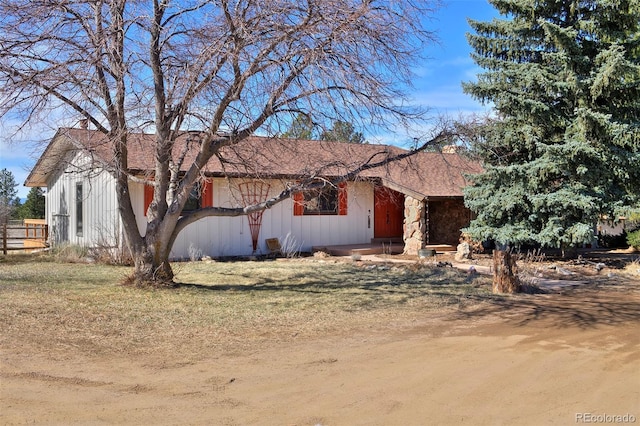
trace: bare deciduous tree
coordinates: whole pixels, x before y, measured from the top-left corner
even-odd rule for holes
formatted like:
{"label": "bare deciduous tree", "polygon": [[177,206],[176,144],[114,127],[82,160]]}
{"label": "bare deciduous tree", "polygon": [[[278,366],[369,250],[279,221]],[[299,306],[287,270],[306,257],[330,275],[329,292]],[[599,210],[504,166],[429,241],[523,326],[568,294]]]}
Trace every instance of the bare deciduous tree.
{"label": "bare deciduous tree", "polygon": [[[407,108],[406,95],[402,89],[411,79],[411,70],[424,43],[432,42],[434,36],[421,25],[438,0],[308,0],[298,1],[276,0],[32,0],[2,0],[0,8],[0,114],[18,115],[25,123],[52,109],[85,121],[108,137],[112,147],[120,213],[128,242],[135,259],[135,279],[139,282],[171,282],[173,274],[167,258],[177,233],[189,223],[207,215],[240,214],[267,207],[289,196],[291,188],[268,202],[238,210],[209,209],[188,215],[180,214],[206,163],[224,147],[236,144],[255,133],[278,134],[280,123],[288,123],[298,114],[385,126],[420,118],[422,112]],[[132,133],[146,130],[155,133],[154,198],[149,210],[145,237],[138,232],[129,194],[128,144]],[[196,156],[172,157],[176,137],[185,129],[200,130]]]}

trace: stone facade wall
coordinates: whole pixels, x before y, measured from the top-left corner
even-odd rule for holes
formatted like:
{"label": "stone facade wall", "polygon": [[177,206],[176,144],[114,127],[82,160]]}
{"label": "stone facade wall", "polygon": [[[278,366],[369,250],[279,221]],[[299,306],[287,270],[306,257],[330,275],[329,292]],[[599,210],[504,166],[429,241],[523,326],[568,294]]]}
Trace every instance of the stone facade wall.
{"label": "stone facade wall", "polygon": [[457,199],[450,199],[434,201],[429,201],[429,244],[449,244],[454,246],[458,245],[461,234],[461,229],[469,225],[471,218],[471,211],[464,206],[464,201],[461,198]]}
{"label": "stone facade wall", "polygon": [[[404,244],[404,254],[417,255],[417,251],[429,244],[447,244],[457,247],[461,233],[461,229],[469,225],[472,216],[470,210],[465,207],[462,199],[449,199],[425,202],[416,199],[405,195],[403,236]],[[428,218],[428,235],[427,232],[427,216]]]}
{"label": "stone facade wall", "polygon": [[403,230],[404,250],[404,254],[417,255],[417,251],[424,247],[425,241],[426,226],[425,225],[425,205],[423,201],[408,196],[405,196],[404,211],[404,226]]}

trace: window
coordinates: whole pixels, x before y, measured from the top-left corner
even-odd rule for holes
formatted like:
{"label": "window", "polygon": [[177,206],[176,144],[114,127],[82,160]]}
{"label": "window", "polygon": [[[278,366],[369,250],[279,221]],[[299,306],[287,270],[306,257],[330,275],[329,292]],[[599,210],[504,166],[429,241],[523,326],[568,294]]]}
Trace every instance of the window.
{"label": "window", "polygon": [[193,187],[186,202],[182,211],[185,212],[189,212],[197,210],[201,208],[201,185],[197,182]]}
{"label": "window", "polygon": [[343,182],[337,186],[328,186],[324,188],[306,191],[294,194],[293,198],[294,202],[294,215],[347,215],[347,204],[346,183]]}
{"label": "window", "polygon": [[[192,211],[200,208],[211,207],[213,206],[213,181],[209,179],[200,184],[196,184],[190,194],[183,211]],[[154,187],[151,185],[144,185],[144,214],[146,217],[148,208],[153,200],[154,192]]]}
{"label": "window", "polygon": [[76,212],[75,210],[76,236],[82,236],[83,232],[83,183],[76,183],[75,200]]}
{"label": "window", "polygon": [[334,187],[329,187],[316,190],[307,191],[303,193],[304,199],[304,208],[303,215],[336,215],[338,212],[338,190]]}

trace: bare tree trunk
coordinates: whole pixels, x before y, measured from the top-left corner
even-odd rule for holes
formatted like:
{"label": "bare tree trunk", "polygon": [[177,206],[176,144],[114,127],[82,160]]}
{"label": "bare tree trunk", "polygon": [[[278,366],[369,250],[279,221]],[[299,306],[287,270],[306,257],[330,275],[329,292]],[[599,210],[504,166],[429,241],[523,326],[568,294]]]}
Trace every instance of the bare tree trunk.
{"label": "bare tree trunk", "polygon": [[144,237],[140,237],[135,229],[134,239],[139,239],[137,244],[128,243],[134,262],[134,273],[128,278],[127,283],[138,287],[170,287],[174,285],[173,280],[174,276],[169,259],[171,248],[170,235],[160,231],[164,228],[155,228],[152,226],[148,226]]}
{"label": "bare tree trunk", "polygon": [[493,265],[494,269],[493,282],[493,293],[506,293],[510,294],[520,292],[520,284],[517,275],[517,268],[515,259],[511,255],[510,251],[494,250],[493,257]]}
{"label": "bare tree trunk", "polygon": [[134,263],[135,267],[133,275],[130,279],[130,283],[136,286],[143,287],[147,287],[174,286],[173,279],[174,275],[168,258],[168,254],[165,250],[155,251],[156,245],[143,246],[141,253],[134,253]]}
{"label": "bare tree trunk", "polygon": [[[119,209],[123,224],[127,243],[133,258],[135,267],[133,275],[128,279],[128,283],[140,287],[147,287],[172,286],[174,275],[169,260],[169,256],[172,244],[172,235],[171,231],[175,226],[175,214],[171,216],[165,216],[164,221],[153,219],[147,225],[144,237],[140,235],[132,205],[126,175],[120,173],[117,188]],[[149,214],[156,215],[151,210]],[[173,226],[166,226],[170,222]]]}

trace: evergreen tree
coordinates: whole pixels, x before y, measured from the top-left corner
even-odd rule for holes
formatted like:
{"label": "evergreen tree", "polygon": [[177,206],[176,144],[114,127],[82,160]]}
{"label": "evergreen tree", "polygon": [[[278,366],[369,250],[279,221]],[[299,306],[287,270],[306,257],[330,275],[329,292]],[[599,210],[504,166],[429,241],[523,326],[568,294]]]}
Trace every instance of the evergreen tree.
{"label": "evergreen tree", "polygon": [[616,209],[637,203],[640,196],[640,9],[638,0],[489,0],[504,18],[487,22],[469,21],[475,33],[468,35],[475,62],[484,70],[475,82],[463,84],[464,91],[480,101],[493,103],[497,116],[481,129],[482,143],[476,147],[484,163],[485,172],[473,178],[474,184],[465,190],[465,203],[478,215],[467,230],[474,238],[514,245],[537,243],[549,247],[571,247],[592,241],[595,223],[602,214],[613,215]]}
{"label": "evergreen tree", "polygon": [[13,173],[5,168],[0,171],[0,223],[6,223],[14,210],[15,199],[17,194],[17,190],[16,188],[18,185],[15,180]]}
{"label": "evergreen tree", "polygon": [[[319,136],[319,140],[333,141],[353,143],[365,143],[364,135],[360,132],[356,131],[352,123],[339,120],[332,122],[332,127],[321,132]],[[314,140],[314,131],[316,128],[310,116],[300,113],[294,119],[289,129],[281,135],[281,137],[308,140]]]}
{"label": "evergreen tree", "polygon": [[43,219],[45,216],[45,199],[44,194],[41,188],[37,187],[33,187],[28,194],[25,203],[18,209],[19,219]]}
{"label": "evergreen tree", "polygon": [[15,181],[15,179],[12,172],[5,168],[0,171],[0,201],[5,205],[9,205],[11,201],[15,198],[17,194],[17,189],[15,188],[19,185]]}
{"label": "evergreen tree", "polygon": [[9,205],[10,217],[12,219],[22,219],[21,215],[20,214],[23,205],[21,201],[20,197],[16,196],[10,203]]}
{"label": "evergreen tree", "polygon": [[314,124],[310,116],[306,114],[300,113],[294,118],[290,128],[281,136],[287,138],[297,139],[304,140],[311,140],[313,137]]}
{"label": "evergreen tree", "polygon": [[353,124],[348,122],[338,120],[333,123],[333,128],[323,131],[320,137],[321,140],[345,142],[350,143],[366,143],[363,134],[355,131]]}

